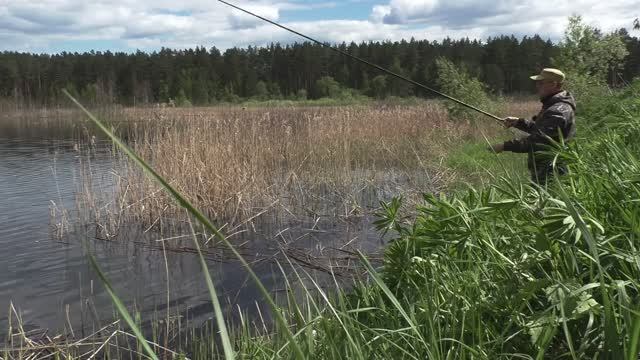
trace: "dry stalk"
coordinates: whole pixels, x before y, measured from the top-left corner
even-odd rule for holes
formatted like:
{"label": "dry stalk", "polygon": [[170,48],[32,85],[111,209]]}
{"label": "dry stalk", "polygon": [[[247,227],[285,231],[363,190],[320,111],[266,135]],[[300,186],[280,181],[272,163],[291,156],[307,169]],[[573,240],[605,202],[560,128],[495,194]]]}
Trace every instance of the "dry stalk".
{"label": "dry stalk", "polygon": [[[115,113],[124,116],[119,123],[134,150],[150,163],[197,207],[221,223],[254,225],[248,220],[268,209],[271,214],[291,216],[305,215],[347,218],[361,216],[378,203],[400,193],[417,201],[421,193],[443,191],[457,175],[442,165],[442,160],[453,146],[470,139],[480,140],[482,136],[495,136],[502,131],[492,122],[471,123],[450,120],[446,110],[439,102],[428,102],[421,105],[405,106],[383,106],[247,108],[232,107],[198,108],[131,108]],[[184,220],[182,211],[165,192],[133,165],[114,153],[114,166],[118,168],[115,195],[108,199],[100,199],[92,186],[84,186],[87,208],[93,209],[98,238],[114,238],[125,220],[132,220],[147,227],[162,227],[166,219]],[[523,115],[533,112],[538,105],[534,102],[519,102],[502,109],[500,115]],[[105,202],[114,202],[108,208],[100,204]],[[277,201],[278,207],[270,205]]]}

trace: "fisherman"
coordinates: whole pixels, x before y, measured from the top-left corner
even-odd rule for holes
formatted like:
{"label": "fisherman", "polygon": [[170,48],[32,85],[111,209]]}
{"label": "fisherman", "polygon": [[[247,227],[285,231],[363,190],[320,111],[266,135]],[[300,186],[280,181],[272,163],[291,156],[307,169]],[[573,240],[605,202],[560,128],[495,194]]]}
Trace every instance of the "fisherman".
{"label": "fisherman", "polygon": [[[554,170],[553,160],[547,154],[546,156],[540,152],[548,149],[547,145],[551,144],[550,138],[559,143],[562,137],[565,142],[573,137],[576,131],[575,120],[576,103],[572,95],[563,89],[565,77],[564,73],[558,69],[544,68],[540,74],[529,77],[535,81],[536,89],[542,103],[542,110],[530,120],[521,118],[509,117],[503,119],[504,127],[509,128],[515,128],[528,133],[526,137],[492,145],[489,150],[499,153],[506,151],[518,153],[528,153],[528,166],[532,179],[535,183],[544,185],[553,174]],[[566,173],[566,166],[557,162],[555,168],[560,175]]]}

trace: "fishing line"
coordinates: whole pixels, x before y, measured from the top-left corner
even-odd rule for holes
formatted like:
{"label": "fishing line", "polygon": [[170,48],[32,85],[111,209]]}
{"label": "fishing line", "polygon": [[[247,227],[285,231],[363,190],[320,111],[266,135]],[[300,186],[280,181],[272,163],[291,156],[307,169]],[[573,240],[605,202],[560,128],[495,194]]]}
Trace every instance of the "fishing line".
{"label": "fishing line", "polygon": [[228,6],[269,23],[306,39],[355,60],[368,65],[381,71],[387,74],[410,83],[418,87],[426,90],[480,113],[497,121],[501,124],[503,124],[503,119],[499,117],[453,97],[425,85],[417,82],[366,60],[351,54],[327,43],[324,43],[317,40],[290,28],[280,24],[242,8],[223,0],[217,0],[220,2]]}

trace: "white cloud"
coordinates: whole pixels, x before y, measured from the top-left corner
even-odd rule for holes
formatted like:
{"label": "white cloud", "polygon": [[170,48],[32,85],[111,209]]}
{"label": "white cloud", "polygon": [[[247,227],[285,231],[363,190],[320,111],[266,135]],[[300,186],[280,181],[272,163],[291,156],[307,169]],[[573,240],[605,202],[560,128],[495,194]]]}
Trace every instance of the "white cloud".
{"label": "white cloud", "polygon": [[391,12],[391,6],[385,5],[375,5],[372,10],[371,16],[370,17],[373,22],[383,22],[385,17],[389,15]]}
{"label": "white cloud", "polygon": [[154,14],[145,17],[134,23],[127,26],[122,36],[125,38],[151,38],[168,34],[172,34],[188,32],[195,26],[193,18],[181,16],[162,14]]}
{"label": "white cloud", "polygon": [[[252,28],[264,24],[264,21],[255,17],[235,9],[234,8],[229,16],[229,22],[233,28],[239,29]],[[269,20],[276,21],[279,19],[279,10],[276,6],[260,4],[258,5],[249,5],[245,7],[246,10],[263,17]]]}
{"label": "white cloud", "polygon": [[[611,2],[596,0],[577,0],[573,2],[542,0],[462,0],[458,1],[438,0],[388,0],[384,3],[372,4],[368,20],[352,20],[347,17],[349,4],[359,0],[311,3],[298,0],[235,0],[237,4],[272,20],[282,21],[283,11],[287,12],[286,25],[323,41],[338,42],[377,40],[395,40],[412,38],[438,40],[448,36],[452,38],[466,37],[482,39],[498,34],[530,35],[536,33],[556,40],[561,38],[568,16],[574,13],[582,14],[587,22],[608,31],[621,27],[630,27],[634,18],[640,15],[636,0],[618,0]],[[217,47],[223,49],[235,46],[264,45],[273,42],[301,41],[298,37],[212,0],[98,0],[89,3],[81,0],[0,0],[0,50],[63,51],[64,41],[113,41],[131,49],[153,50],[161,47],[184,48],[200,45]],[[323,8],[344,8],[345,12],[335,11],[339,18],[309,21],[295,21],[296,11],[309,11]]]}
{"label": "white cloud", "polygon": [[484,29],[483,33],[488,36],[503,33],[521,35],[538,33],[543,36],[557,39],[561,37],[568,16],[575,14],[583,15],[585,21],[607,31],[622,27],[629,27],[636,16],[640,13],[637,0],[617,0],[613,2],[604,2],[600,0],[555,1],[547,0],[468,0],[453,1],[443,0],[389,0],[388,4],[375,6],[372,11],[370,18],[374,21],[390,24],[411,25],[421,24],[433,26],[437,25],[452,29],[470,29],[480,27]]}
{"label": "white cloud", "polygon": [[391,0],[391,1],[388,7],[388,13],[385,14],[383,18],[384,22],[388,23],[397,24],[406,23],[412,20],[428,17],[434,10],[439,3],[438,0]]}

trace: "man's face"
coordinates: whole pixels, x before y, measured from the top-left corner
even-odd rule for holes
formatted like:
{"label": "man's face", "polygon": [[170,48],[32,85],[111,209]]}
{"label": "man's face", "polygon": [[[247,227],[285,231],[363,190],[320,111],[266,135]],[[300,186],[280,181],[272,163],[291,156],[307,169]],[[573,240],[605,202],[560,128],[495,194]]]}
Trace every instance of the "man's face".
{"label": "man's face", "polygon": [[547,97],[545,96],[551,95],[559,91],[560,87],[559,83],[553,81],[547,80],[540,80],[535,82],[538,95],[542,98]]}

